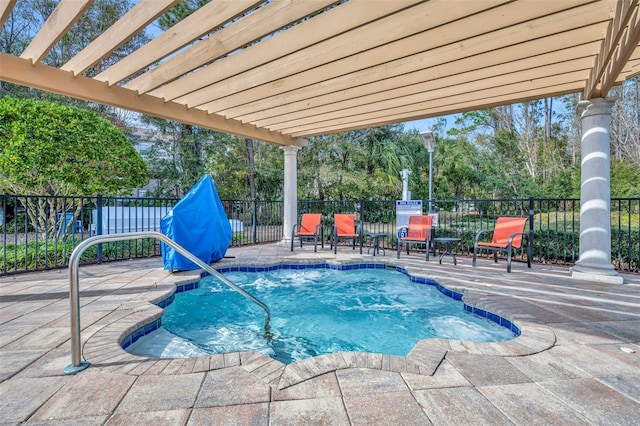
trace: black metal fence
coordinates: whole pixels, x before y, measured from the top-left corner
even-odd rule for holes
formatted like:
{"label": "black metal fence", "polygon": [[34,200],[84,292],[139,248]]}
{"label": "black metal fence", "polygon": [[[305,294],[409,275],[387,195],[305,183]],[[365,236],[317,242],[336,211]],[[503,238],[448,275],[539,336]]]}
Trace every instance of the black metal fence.
{"label": "black metal fence", "polygon": [[[89,236],[141,231],[160,231],[160,219],[165,216],[178,200],[174,199],[114,197],[52,197],[3,195],[0,201],[0,232],[3,238],[0,248],[0,275],[66,267],[72,249]],[[534,262],[567,265],[573,265],[579,256],[579,219],[580,201],[576,199],[529,199],[496,200],[436,200],[433,207],[436,217],[435,234],[439,237],[456,237],[461,239],[458,249],[459,255],[468,255],[472,253],[475,234],[480,230],[492,230],[497,217],[506,216],[529,217],[528,228],[531,237]],[[222,200],[233,231],[232,246],[238,246],[281,241],[285,231],[288,235],[292,230],[283,230],[283,202],[277,201]],[[334,213],[353,213],[362,224],[364,233],[385,233],[389,236],[380,242],[387,249],[396,249],[396,200],[373,201],[369,200],[331,201],[299,200],[297,213],[313,212],[322,213],[325,230],[325,238],[329,238]],[[617,270],[627,272],[638,272],[640,263],[640,197],[611,200],[612,261]],[[92,263],[160,255],[160,244],[153,240],[133,240],[100,244],[85,252],[82,263]],[[423,201],[426,211],[428,203]]]}

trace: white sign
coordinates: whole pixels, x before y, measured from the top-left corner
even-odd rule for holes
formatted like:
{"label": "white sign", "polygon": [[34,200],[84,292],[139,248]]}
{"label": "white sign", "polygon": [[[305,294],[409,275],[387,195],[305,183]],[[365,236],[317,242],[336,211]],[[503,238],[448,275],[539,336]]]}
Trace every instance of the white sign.
{"label": "white sign", "polygon": [[[400,231],[400,228],[408,226],[410,216],[419,215],[423,215],[422,204],[422,200],[396,200],[396,232]],[[406,237],[406,229],[402,231],[401,237]]]}

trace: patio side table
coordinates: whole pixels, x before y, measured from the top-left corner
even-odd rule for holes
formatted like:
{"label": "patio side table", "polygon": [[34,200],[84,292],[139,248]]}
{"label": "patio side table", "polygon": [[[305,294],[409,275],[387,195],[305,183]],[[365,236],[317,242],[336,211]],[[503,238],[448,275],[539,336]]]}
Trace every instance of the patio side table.
{"label": "patio side table", "polygon": [[[373,238],[373,247],[370,246],[368,250],[367,251],[368,254],[372,247],[373,249],[373,256],[375,256],[377,252],[379,255],[380,243],[380,238],[384,239],[387,235],[386,233],[368,233],[367,236]],[[386,254],[384,247],[382,247],[383,251],[383,255],[387,255]]]}
{"label": "patio side table", "polygon": [[[444,256],[447,255],[451,256],[453,259],[454,265],[457,265],[456,254],[452,250],[452,244],[454,248],[461,240],[460,238],[446,237],[442,237],[433,239],[434,245],[438,243],[443,243],[444,249],[439,257],[439,263],[441,264]],[[435,246],[434,251],[435,253]]]}

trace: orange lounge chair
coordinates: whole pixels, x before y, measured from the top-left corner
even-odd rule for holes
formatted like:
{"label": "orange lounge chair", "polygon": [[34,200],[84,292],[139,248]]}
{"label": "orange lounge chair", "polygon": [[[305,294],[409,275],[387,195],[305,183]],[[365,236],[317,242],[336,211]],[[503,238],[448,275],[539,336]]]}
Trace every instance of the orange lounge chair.
{"label": "orange lounge chair", "polygon": [[[495,229],[494,229],[491,242],[479,241],[482,234],[487,232],[482,230],[477,233],[475,239],[472,266],[476,267],[477,250],[484,249],[494,252],[494,260],[497,264],[497,253],[500,251],[506,251],[507,255],[507,272],[511,272],[512,252],[514,248],[517,249],[522,247],[523,236],[527,236],[527,243],[530,244],[529,238],[528,234],[524,232],[526,222],[529,218],[513,217],[499,217],[496,222]],[[531,265],[528,246],[527,247],[527,264],[530,269]]]}
{"label": "orange lounge chair", "polygon": [[[401,247],[403,243],[406,244],[407,254],[409,254],[409,248],[410,244],[425,244],[426,254],[426,260],[429,261],[429,246],[431,242],[432,224],[433,216],[425,215],[409,216],[409,222],[407,227],[401,227],[398,231],[398,235],[397,258],[400,258]],[[406,237],[401,237],[403,229],[406,230]]]}
{"label": "orange lounge chair", "polygon": [[353,239],[353,249],[355,249],[356,239],[359,239],[360,249],[360,254],[362,254],[362,231],[360,226],[356,227],[355,220],[355,216],[352,214],[336,214],[334,216],[334,224],[332,232],[332,238],[331,243],[335,253],[337,253],[337,245],[338,239]]}
{"label": "orange lounge chair", "polygon": [[291,251],[293,251],[294,244],[294,240],[297,236],[300,242],[300,247],[302,247],[303,239],[313,239],[314,243],[314,252],[317,252],[317,248],[318,236],[320,235],[321,246],[324,247],[324,230],[321,224],[322,215],[319,213],[304,213],[302,217],[300,225],[297,224],[293,225],[291,243]]}

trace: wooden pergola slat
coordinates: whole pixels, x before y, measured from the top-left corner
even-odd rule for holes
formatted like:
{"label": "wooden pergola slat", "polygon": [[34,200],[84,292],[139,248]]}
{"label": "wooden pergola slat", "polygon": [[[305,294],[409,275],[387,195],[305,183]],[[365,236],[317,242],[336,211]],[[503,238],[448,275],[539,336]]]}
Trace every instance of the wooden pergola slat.
{"label": "wooden pergola slat", "polygon": [[561,88],[564,84],[572,86],[584,76],[584,70],[576,70],[572,72],[524,80],[516,74],[510,75],[511,80],[504,77],[484,80],[480,82],[471,82],[462,84],[469,90],[465,91],[456,86],[445,87],[423,93],[419,93],[401,98],[376,103],[362,107],[357,107],[346,110],[332,112],[312,117],[305,122],[295,121],[290,126],[282,125],[273,126],[276,131],[283,131],[288,134],[297,132],[304,129],[314,127],[321,123],[326,123],[341,119],[366,120],[370,117],[376,117],[383,112],[401,113],[408,110],[414,110],[417,104],[420,108],[439,102],[460,99],[465,102],[474,99],[488,99],[490,95],[499,96],[506,93],[515,93],[529,91],[539,87],[557,86]]}
{"label": "wooden pergola slat", "polygon": [[39,62],[50,50],[66,33],[71,27],[93,3],[93,0],[61,0],[57,7],[48,18],[40,30],[20,56],[21,58],[30,60],[34,63]]}
{"label": "wooden pergola slat", "polygon": [[606,68],[602,78],[602,82],[601,91],[607,93],[616,82],[619,75],[633,53],[637,48],[640,42],[640,7],[637,7],[637,1],[635,10],[630,17],[628,23],[630,24],[625,28],[620,29],[621,34],[617,45],[612,55],[608,61],[610,65]]}
{"label": "wooden pergola slat", "polygon": [[147,44],[106,70],[94,77],[98,80],[107,82],[111,85],[115,84],[159,60],[168,56],[192,42],[224,24],[230,20],[261,3],[261,0],[236,0],[232,2],[224,1],[213,1],[203,6],[199,13],[190,15],[165,32],[164,32]]}
{"label": "wooden pergola slat", "polygon": [[82,73],[103,58],[127,42],[131,37],[139,32],[150,23],[180,1],[181,0],[140,0],[134,7],[119,20],[69,61],[60,68],[65,71],[70,71],[77,75]]}
{"label": "wooden pergola slat", "polygon": [[9,17],[13,8],[18,0],[0,0],[0,27],[2,27]]}
{"label": "wooden pergola slat", "polygon": [[[301,19],[308,14],[333,4],[335,0],[320,0],[291,3],[287,0],[275,0],[255,11],[241,18],[242,25],[230,25],[220,29],[216,33],[163,62],[128,84],[127,87],[138,91],[142,93],[147,92],[163,84],[228,54]],[[130,69],[125,72],[120,72],[120,62],[113,67],[99,75],[95,78],[114,83],[133,73]],[[140,50],[145,49],[157,40],[162,47],[160,40],[164,35],[183,34],[182,25],[191,27],[188,17]],[[140,64],[149,65],[154,60],[139,59]],[[224,2],[225,5],[236,5],[231,2]],[[144,66],[138,65],[136,71]]]}
{"label": "wooden pergola slat", "polygon": [[556,86],[551,85],[519,91],[510,90],[503,94],[498,95],[492,94],[486,98],[473,98],[472,102],[468,96],[462,95],[429,103],[409,105],[401,109],[374,112],[365,117],[346,117],[322,125],[318,123],[308,125],[307,127],[291,133],[292,137],[311,137],[325,134],[371,127],[378,122],[382,125],[415,120],[422,118],[436,117],[504,105],[507,99],[517,99],[516,103],[525,102],[546,97],[550,92],[551,96],[560,96],[574,92],[585,83],[582,79],[569,84],[564,83]]}

